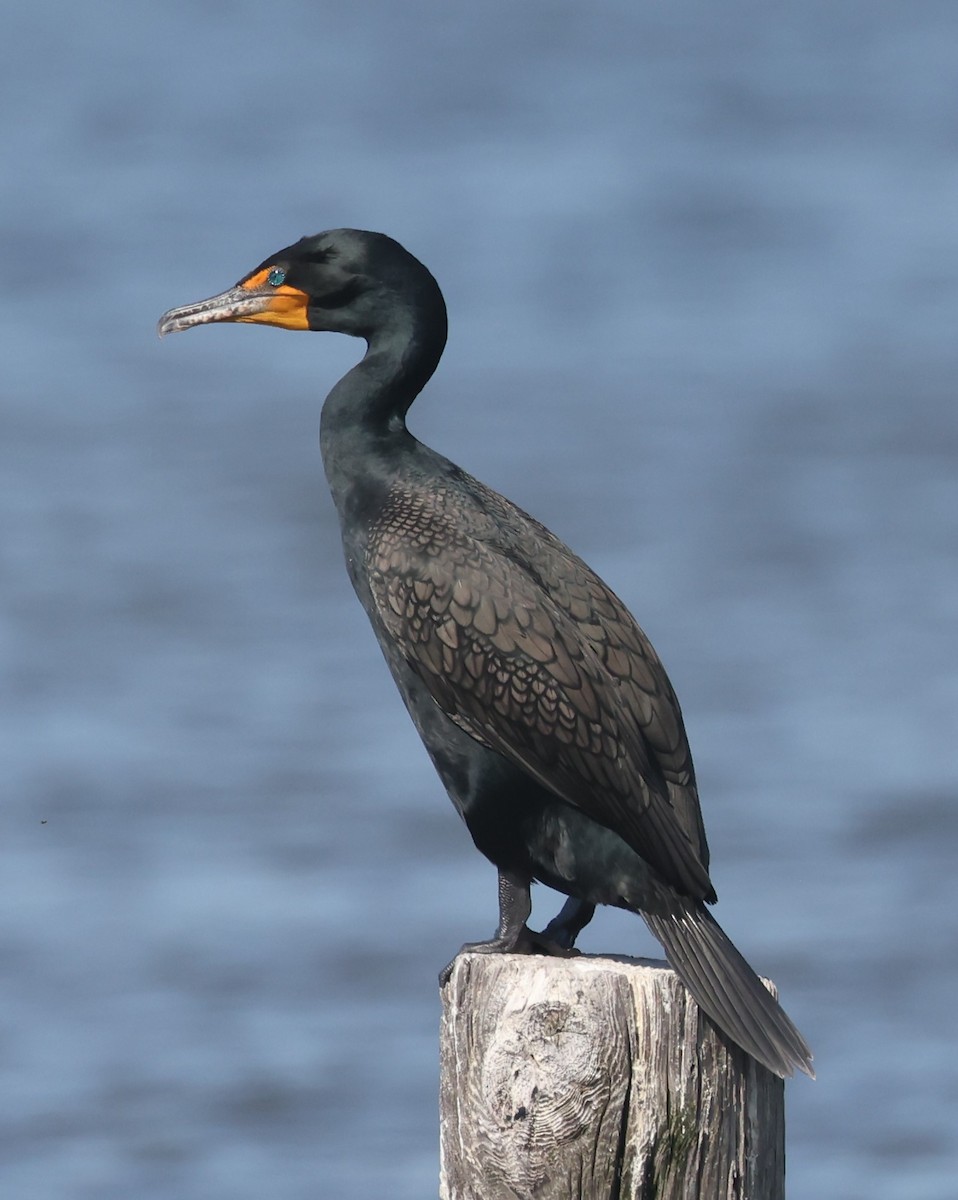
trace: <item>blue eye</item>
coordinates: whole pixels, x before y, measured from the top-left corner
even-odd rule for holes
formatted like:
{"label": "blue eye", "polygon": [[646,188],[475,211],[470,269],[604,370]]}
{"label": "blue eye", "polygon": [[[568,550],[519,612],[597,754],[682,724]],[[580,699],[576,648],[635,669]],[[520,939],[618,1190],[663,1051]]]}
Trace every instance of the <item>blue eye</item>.
{"label": "blue eye", "polygon": [[285,280],[286,276],[286,272],[283,268],[277,267],[272,267],[269,271],[267,277],[267,282],[274,287],[279,287]]}

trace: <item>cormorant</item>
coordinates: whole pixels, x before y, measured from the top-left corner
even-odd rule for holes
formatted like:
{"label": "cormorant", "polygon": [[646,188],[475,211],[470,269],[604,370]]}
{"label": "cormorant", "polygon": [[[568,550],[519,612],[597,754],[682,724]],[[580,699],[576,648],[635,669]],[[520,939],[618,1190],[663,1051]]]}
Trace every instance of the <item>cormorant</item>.
{"label": "cormorant", "polygon": [[[811,1052],[799,1032],[705,907],[716,900],[690,751],[677,698],[654,648],[623,604],[597,575],[539,522],[416,439],[406,428],[405,413],[437,368],[448,335],[446,309],[439,287],[427,268],[391,238],[380,233],[340,229],[305,238],[271,255],[224,294],[165,313],[159,324],[160,335],[210,322],[233,321],[354,335],[367,341],[366,355],[331,390],[322,409],[320,450],[341,524],[348,573],[427,751],[477,847],[498,869],[500,918],[496,937],[463,950],[567,952],[599,903],[641,914],[696,1002],[727,1037],[780,1077],[811,1069]],[[542,935],[529,931],[530,885],[537,879],[571,898]]]}

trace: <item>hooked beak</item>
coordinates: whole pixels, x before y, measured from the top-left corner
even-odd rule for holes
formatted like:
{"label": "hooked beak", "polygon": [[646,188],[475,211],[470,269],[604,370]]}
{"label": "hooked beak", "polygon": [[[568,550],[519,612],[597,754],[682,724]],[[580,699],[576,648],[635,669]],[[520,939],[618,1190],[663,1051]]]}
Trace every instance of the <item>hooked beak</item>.
{"label": "hooked beak", "polygon": [[216,322],[241,322],[271,324],[290,329],[308,330],[308,294],[286,284],[275,287],[266,282],[267,272],[264,270],[223,293],[195,303],[170,310],[161,317],[157,328],[160,337],[198,325]]}

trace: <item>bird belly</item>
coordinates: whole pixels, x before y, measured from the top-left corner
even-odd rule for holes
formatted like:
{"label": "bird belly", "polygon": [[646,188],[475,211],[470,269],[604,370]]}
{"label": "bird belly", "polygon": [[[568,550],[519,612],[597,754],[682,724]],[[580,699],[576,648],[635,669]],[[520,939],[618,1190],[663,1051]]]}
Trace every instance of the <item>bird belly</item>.
{"label": "bird belly", "polygon": [[662,887],[651,868],[622,838],[550,792],[523,770],[461,729],[440,710],[416,675],[407,668],[390,664],[403,699],[441,780],[480,852],[500,869],[520,874],[590,903],[618,906],[636,910],[653,907],[655,892]]}

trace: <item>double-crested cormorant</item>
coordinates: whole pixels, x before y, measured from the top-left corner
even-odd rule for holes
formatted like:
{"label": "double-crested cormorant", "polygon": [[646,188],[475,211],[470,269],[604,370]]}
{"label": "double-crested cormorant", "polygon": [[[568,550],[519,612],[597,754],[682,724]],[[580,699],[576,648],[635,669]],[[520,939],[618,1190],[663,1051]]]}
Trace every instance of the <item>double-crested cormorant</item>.
{"label": "double-crested cormorant", "polygon": [[[340,520],[348,572],[419,734],[477,847],[498,868],[500,917],[496,937],[464,950],[568,952],[598,903],[624,908],[642,915],[697,1003],[726,1036],[779,1076],[812,1070],[807,1043],[706,909],[716,898],[689,747],[676,695],[650,642],[615,593],[542,524],[411,436],[405,414],[438,365],[448,333],[444,299],[431,273],[399,244],[383,234],[343,229],[308,237],[270,256],[229,291],[166,313],[159,323],[160,335],[219,320],[261,323],[292,329],[341,332],[366,339],[366,355],[330,391],[322,411],[320,449]],[[528,930],[531,882],[537,879],[571,898],[542,935]]]}

